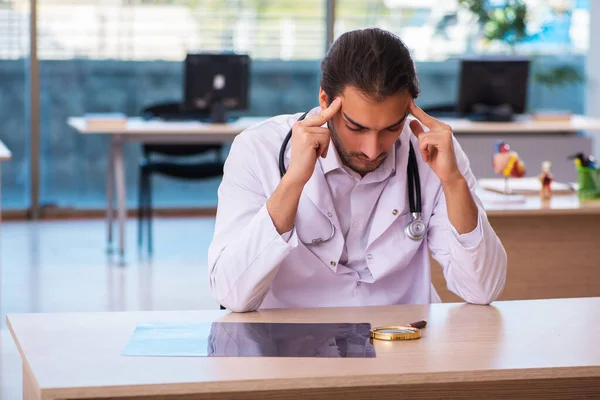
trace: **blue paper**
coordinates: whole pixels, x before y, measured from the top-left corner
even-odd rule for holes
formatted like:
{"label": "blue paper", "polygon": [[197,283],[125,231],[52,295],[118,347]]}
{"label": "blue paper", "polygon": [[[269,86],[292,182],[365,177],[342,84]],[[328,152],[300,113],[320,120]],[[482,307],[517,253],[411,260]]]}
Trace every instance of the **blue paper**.
{"label": "blue paper", "polygon": [[158,322],[156,323],[145,323],[138,325],[132,337],[121,354],[126,356],[208,356],[208,341],[211,329],[211,323],[188,322]]}

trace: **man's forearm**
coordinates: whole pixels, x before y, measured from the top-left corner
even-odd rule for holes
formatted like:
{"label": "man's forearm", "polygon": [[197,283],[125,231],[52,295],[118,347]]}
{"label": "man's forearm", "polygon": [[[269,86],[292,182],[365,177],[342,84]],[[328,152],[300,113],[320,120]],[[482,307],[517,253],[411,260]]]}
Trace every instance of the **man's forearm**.
{"label": "man's forearm", "polygon": [[295,219],[297,212],[299,201],[304,185],[290,179],[285,174],[278,186],[267,202],[267,210],[279,234],[282,234],[289,231],[293,228]]}
{"label": "man's forearm", "polygon": [[[274,240],[280,235],[291,230],[293,226],[303,185],[294,185],[286,175],[265,204],[257,186],[249,191],[246,187],[237,185],[230,175],[225,175],[220,192],[220,199],[217,224],[215,230],[215,237],[209,249],[209,285],[214,297],[218,302],[232,311],[243,312],[257,309],[270,289],[270,285],[276,274],[279,266],[285,258],[297,245],[296,238]],[[277,232],[273,230],[274,225]]]}
{"label": "man's forearm", "polygon": [[442,184],[442,188],[446,199],[446,205],[449,220],[459,234],[465,234],[471,232],[477,227],[478,209],[473,199],[471,192],[465,179],[461,178],[454,181]]}

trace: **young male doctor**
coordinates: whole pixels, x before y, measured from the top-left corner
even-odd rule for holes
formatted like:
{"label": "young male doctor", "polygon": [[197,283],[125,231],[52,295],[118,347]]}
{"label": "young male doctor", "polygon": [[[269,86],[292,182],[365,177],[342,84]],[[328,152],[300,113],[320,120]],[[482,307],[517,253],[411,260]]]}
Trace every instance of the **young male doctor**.
{"label": "young male doctor", "polygon": [[[488,304],[499,296],[505,284],[507,258],[503,247],[488,221],[480,200],[475,195],[476,182],[467,158],[447,125],[429,116],[414,103],[419,91],[415,67],[408,50],[397,36],[379,29],[365,29],[345,33],[336,40],[321,65],[322,77],[318,98],[320,105],[299,120],[303,113],[277,116],[248,129],[235,138],[225,165],[223,179],[218,192],[218,206],[214,237],[209,249],[209,285],[214,298],[224,307],[237,312],[268,308],[383,305],[439,302],[439,298],[431,283],[429,253],[441,264],[448,288],[469,303]],[[414,211],[420,211],[425,236],[415,238],[405,232]],[[414,147],[420,193],[409,178],[409,148]],[[280,148],[291,128],[292,138],[284,150],[285,175],[281,176],[279,165]],[[415,210],[417,195],[421,200],[421,210]]]}

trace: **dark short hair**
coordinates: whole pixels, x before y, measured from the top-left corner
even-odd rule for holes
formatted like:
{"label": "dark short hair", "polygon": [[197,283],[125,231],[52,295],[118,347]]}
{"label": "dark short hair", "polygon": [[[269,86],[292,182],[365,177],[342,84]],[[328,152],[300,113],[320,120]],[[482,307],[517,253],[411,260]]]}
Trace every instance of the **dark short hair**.
{"label": "dark short hair", "polygon": [[348,86],[353,86],[372,99],[379,101],[403,91],[408,92],[413,98],[417,98],[419,93],[419,86],[415,66],[408,49],[399,37],[392,33],[378,28],[371,28],[350,31],[343,34],[334,42],[321,64],[321,87],[327,95],[329,103]]}

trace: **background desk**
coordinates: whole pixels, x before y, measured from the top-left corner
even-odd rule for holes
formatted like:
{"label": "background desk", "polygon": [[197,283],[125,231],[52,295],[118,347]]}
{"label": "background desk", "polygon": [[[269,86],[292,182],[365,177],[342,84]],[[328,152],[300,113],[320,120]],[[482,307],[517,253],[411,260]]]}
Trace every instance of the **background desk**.
{"label": "background desk", "polygon": [[[600,296],[600,200],[580,202],[576,195],[556,195],[548,202],[542,202],[538,196],[527,197],[526,204],[496,205],[486,203],[487,214],[491,224],[501,240],[508,254],[508,265],[507,282],[501,300],[580,297]],[[462,301],[460,298],[447,290],[441,267],[432,258],[432,281],[443,301]]]}
{"label": "background desk", "polygon": [[439,118],[443,121],[449,124],[452,128],[454,133],[466,134],[497,133],[572,133],[580,131],[593,130],[600,130],[600,119],[579,115],[574,115],[570,120],[564,121],[537,121],[530,118],[525,118],[511,122],[477,122],[466,119],[450,118]]}
{"label": "background desk", "polygon": [[[130,118],[124,128],[106,127],[88,128],[84,118],[68,118],[68,124],[82,134],[106,134],[111,136],[106,188],[108,241],[109,249],[112,245],[113,191],[116,183],[117,211],[119,226],[119,253],[123,258],[125,251],[126,189],[123,150],[124,143],[128,141],[151,143],[230,143],[241,131],[264,120],[268,117],[254,117],[242,118],[231,124],[210,124],[191,121],[181,122],[146,121],[140,118]],[[600,120],[575,115],[569,122],[538,122],[530,120],[497,123],[475,122],[464,119],[448,119],[444,120],[452,126],[455,134],[465,136],[459,139],[469,157],[473,170],[492,171],[491,162],[492,143],[495,138],[487,137],[481,138],[474,134],[513,133],[520,133],[534,134],[533,141],[529,146],[535,150],[532,155],[527,153],[526,163],[537,172],[537,166],[528,162],[535,157],[545,157],[545,155],[538,156],[539,140],[548,140],[549,138],[542,139],[538,134],[545,133],[564,133],[571,134],[583,130],[600,130]],[[550,148],[556,148],[570,155],[576,151],[585,151],[587,147],[591,148],[591,139],[587,138],[578,141],[576,137],[568,136],[557,139],[552,137],[557,143],[544,149],[547,153]],[[555,172],[556,179],[562,179],[560,174]],[[569,161],[569,170],[573,169],[572,162]],[[514,147],[520,151],[524,145]],[[562,154],[560,159],[567,159]]]}
{"label": "background desk", "polygon": [[527,176],[535,176],[541,172],[541,162],[548,160],[552,162],[552,171],[556,181],[569,182],[576,181],[577,177],[572,161],[568,160],[568,156],[580,152],[589,153],[593,152],[593,136],[587,133],[594,131],[600,131],[600,120],[583,116],[575,115],[568,121],[544,122],[535,121],[530,119],[517,122],[496,123],[451,119],[444,120],[451,125],[463,149],[469,157],[471,167],[478,178],[494,178],[495,174],[491,165],[492,153],[496,140],[501,139],[506,141],[512,149],[518,152],[525,164]]}
{"label": "background desk", "polygon": [[[8,324],[23,361],[24,399],[125,398],[247,399],[292,398],[329,399],[333,396],[355,399],[374,398],[459,398],[463,399],[502,398],[572,398],[583,395],[600,397],[600,298],[513,302],[498,302],[490,306],[447,304],[377,307],[276,310],[239,314],[216,311],[43,314],[7,315]],[[377,358],[362,359],[266,358],[124,357],[120,354],[138,323],[152,321],[334,322],[370,322],[372,326],[415,321],[424,318],[429,322],[420,340],[400,342],[374,341]]]}
{"label": "background desk", "polygon": [[126,142],[161,143],[227,143],[232,141],[239,133],[255,124],[265,120],[265,116],[255,118],[241,118],[234,123],[226,124],[209,124],[191,121],[180,122],[147,121],[140,118],[133,118],[128,121],[125,128],[102,128],[88,129],[84,118],[69,118],[68,124],[82,134],[108,134],[111,138],[107,166],[107,184],[106,182],[108,247],[112,249],[114,212],[113,205],[114,189],[116,189],[117,205],[117,215],[119,226],[119,253],[123,263],[125,252],[126,195],[125,168],[123,156],[123,147]]}

